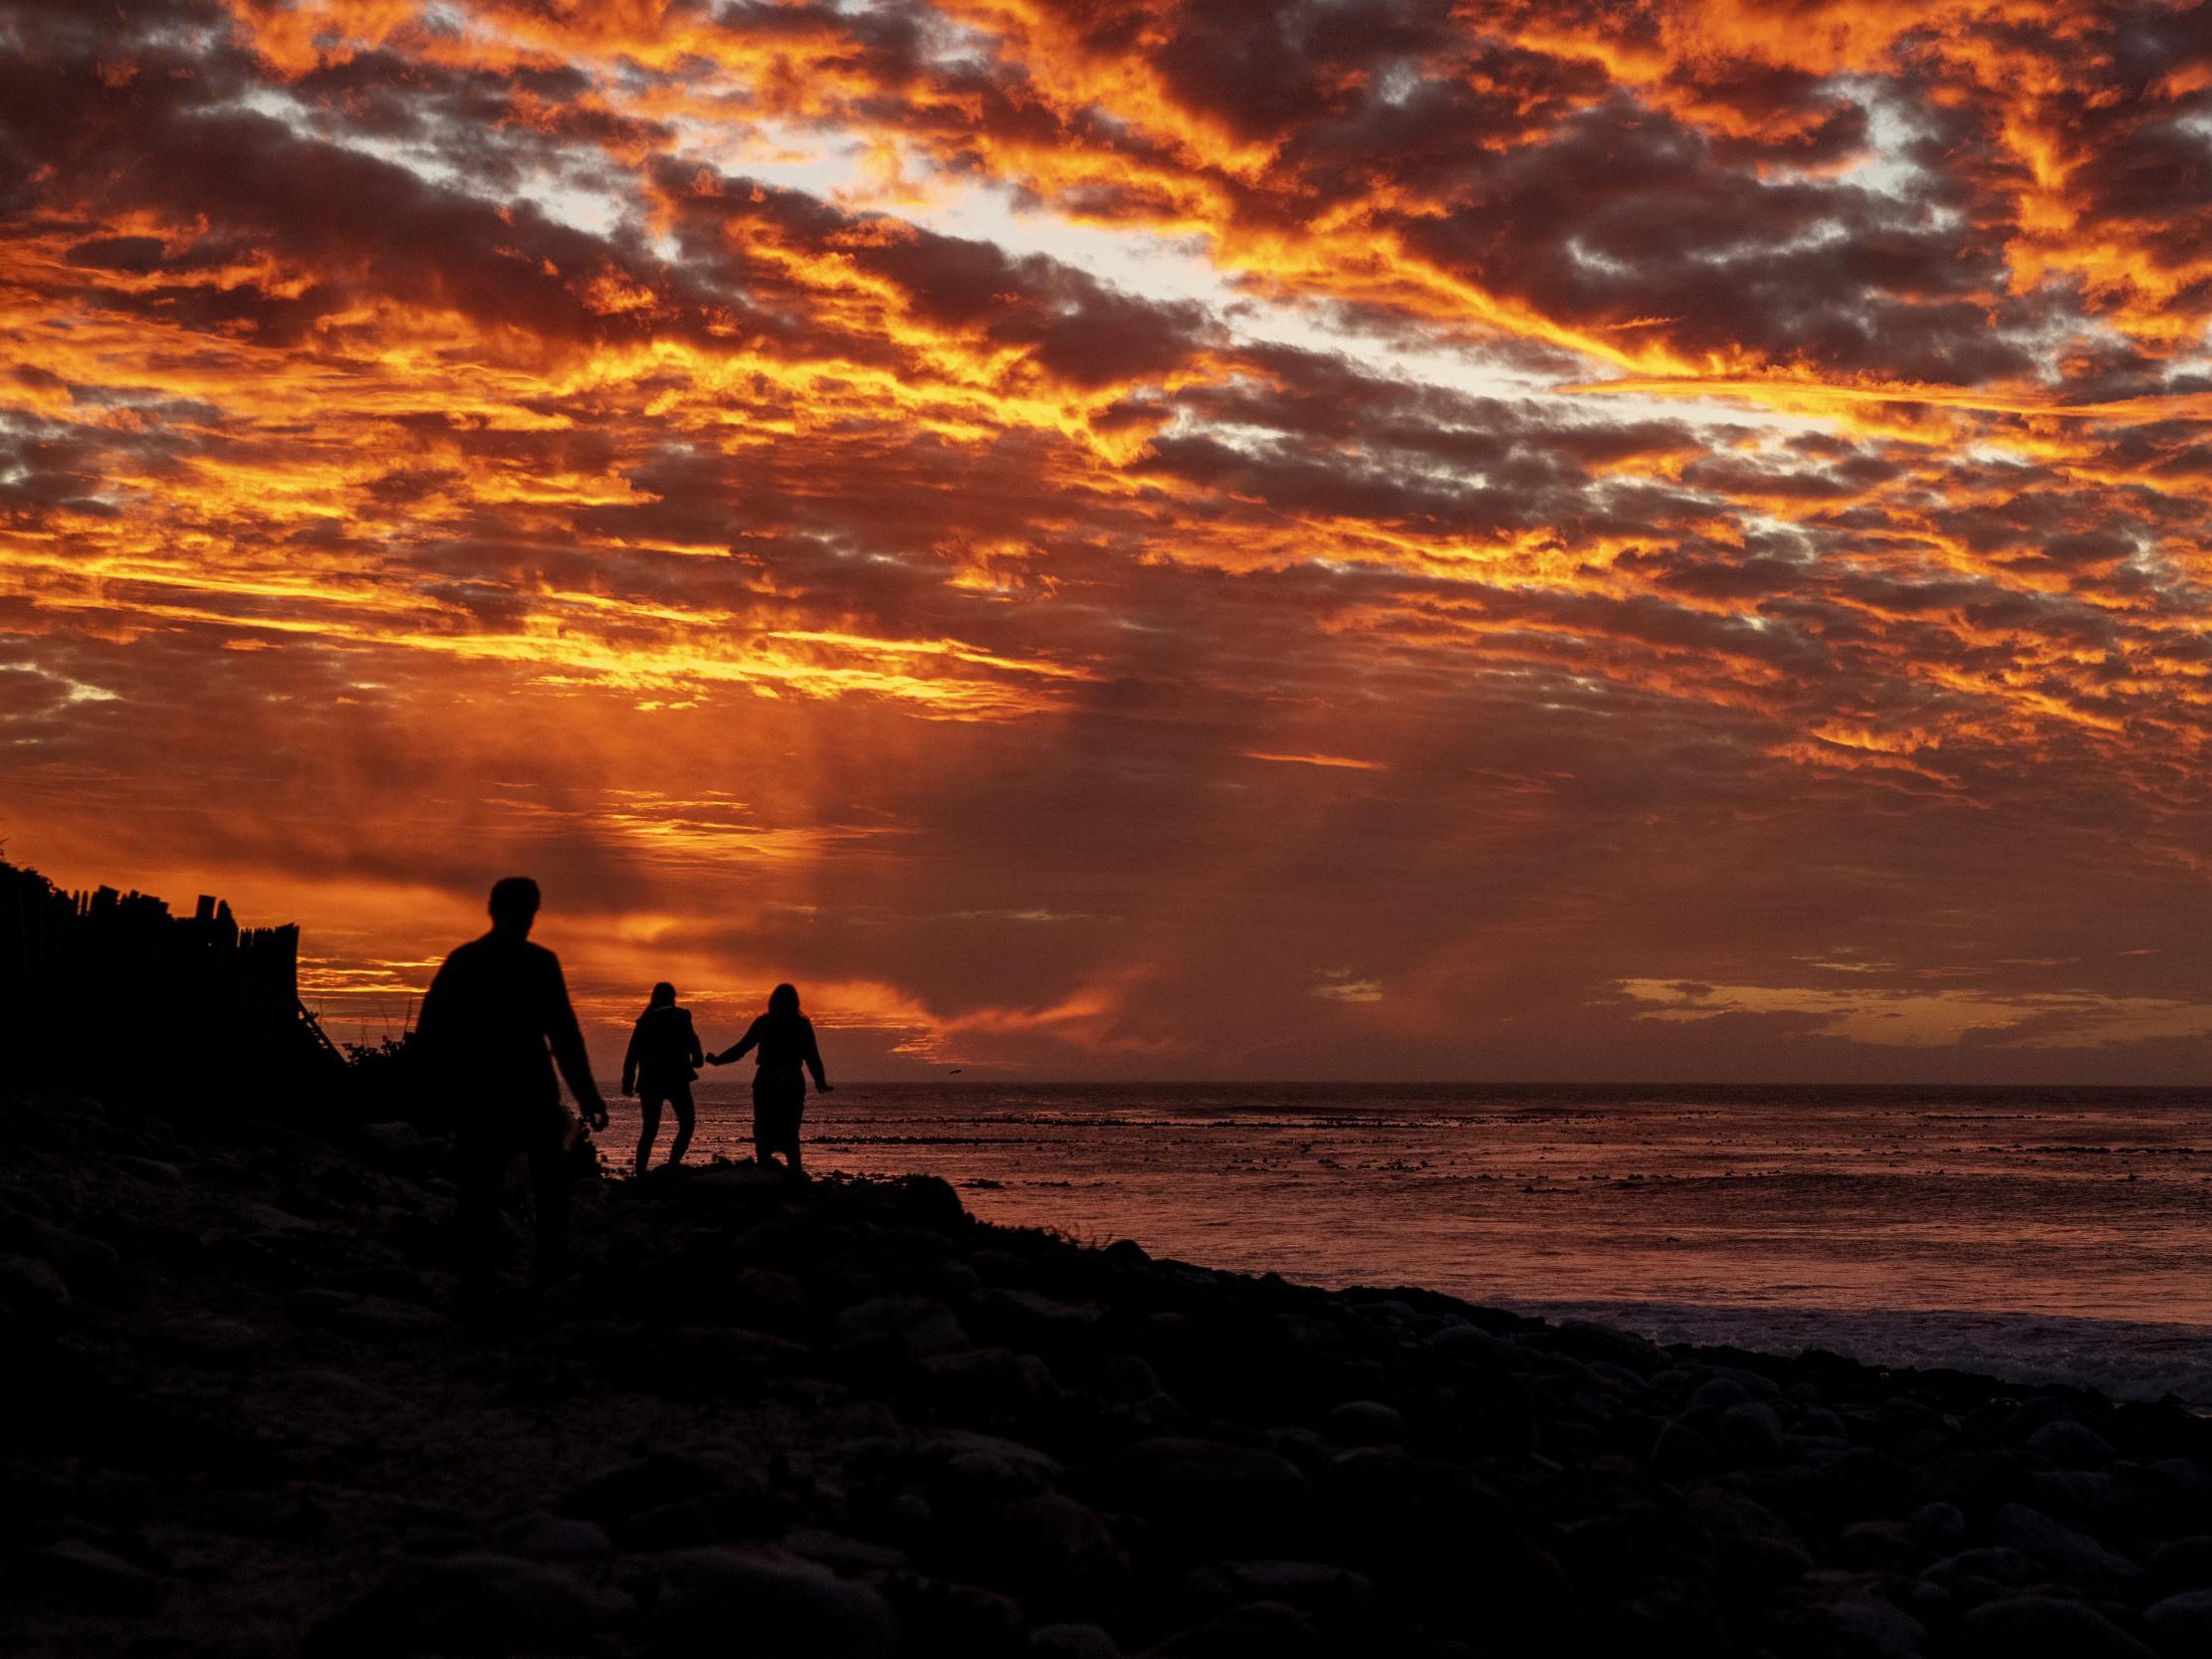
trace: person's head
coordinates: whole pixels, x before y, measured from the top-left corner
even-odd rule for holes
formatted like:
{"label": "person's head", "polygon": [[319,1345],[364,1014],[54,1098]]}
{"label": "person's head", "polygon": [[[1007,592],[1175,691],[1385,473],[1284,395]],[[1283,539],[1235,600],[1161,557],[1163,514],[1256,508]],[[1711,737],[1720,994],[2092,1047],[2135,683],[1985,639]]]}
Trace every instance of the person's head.
{"label": "person's head", "polygon": [[674,1005],[676,999],[676,990],[672,983],[663,980],[653,986],[649,997],[648,1010]]}
{"label": "person's head", "polygon": [[541,892],[535,881],[526,877],[513,876],[498,881],[491,891],[488,908],[496,931],[525,936],[529,933],[541,904]]}
{"label": "person's head", "polygon": [[797,1017],[800,1012],[798,992],[793,984],[783,983],[777,985],[771,994],[768,1005],[769,1015],[784,1018]]}

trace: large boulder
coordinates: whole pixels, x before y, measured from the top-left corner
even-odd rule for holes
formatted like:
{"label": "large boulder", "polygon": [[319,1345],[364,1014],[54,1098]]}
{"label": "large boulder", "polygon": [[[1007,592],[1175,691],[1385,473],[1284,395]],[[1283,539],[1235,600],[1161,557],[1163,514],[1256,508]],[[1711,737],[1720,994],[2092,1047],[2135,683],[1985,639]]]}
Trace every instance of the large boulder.
{"label": "large boulder", "polygon": [[862,1348],[886,1348],[915,1360],[964,1350],[970,1341],[950,1307],[936,1299],[891,1293],[860,1302],[841,1310],[836,1319],[837,1336],[843,1344]]}
{"label": "large boulder", "polygon": [[1124,1448],[1112,1463],[1112,1483],[1121,1502],[1170,1534],[1211,1541],[1218,1550],[1261,1544],[1295,1535],[1311,1513],[1312,1490],[1305,1476],[1291,1463],[1273,1452],[1219,1441],[1178,1436],[1159,1436],[1139,1440]]}
{"label": "large boulder", "polygon": [[2201,1589],[2171,1596],[2154,1603],[2146,1611],[2146,1619],[2160,1637],[2179,1651],[2212,1652],[2212,1589]]}
{"label": "large boulder", "polygon": [[596,1628],[628,1610],[627,1598],[600,1589],[560,1567],[492,1552],[471,1552],[431,1562],[405,1562],[389,1578],[312,1632],[307,1650],[313,1659],[383,1659],[400,1654],[503,1655],[574,1653],[591,1649]]}
{"label": "large boulder", "polygon": [[567,1494],[558,1507],[562,1512],[606,1527],[629,1549],[662,1550],[761,1536],[774,1526],[778,1509],[762,1475],[747,1463],[715,1453],[693,1455],[664,1452],[604,1469]]}
{"label": "large boulder", "polygon": [[653,1621],[659,1642],[669,1654],[723,1656],[741,1652],[748,1659],[890,1659],[900,1644],[899,1622],[891,1607],[877,1591],[782,1552],[705,1548],[679,1551],[662,1558]]}
{"label": "large boulder", "polygon": [[2086,1603],[2043,1596],[2022,1596],[1986,1602],[1968,1613],[1961,1623],[1961,1650],[1977,1659],[2156,1659],[2152,1650]]}

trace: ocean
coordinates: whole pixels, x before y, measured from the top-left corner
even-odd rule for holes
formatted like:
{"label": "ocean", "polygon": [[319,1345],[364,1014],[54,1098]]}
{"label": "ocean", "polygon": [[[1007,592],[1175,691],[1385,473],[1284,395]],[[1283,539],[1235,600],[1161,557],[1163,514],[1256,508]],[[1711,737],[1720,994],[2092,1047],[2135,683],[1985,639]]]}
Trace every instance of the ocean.
{"label": "ocean", "polygon": [[[954,1080],[922,1085],[850,1084],[807,1103],[807,1161],[816,1170],[940,1174],[985,1219],[1053,1229],[1091,1243],[1131,1237],[1154,1255],[1333,1286],[1417,1285],[1545,1317],[1595,1317],[1659,1339],[1791,1352],[1816,1346],[1880,1365],[1947,1366],[2096,1387],[2115,1397],[2212,1399],[2212,1090],[1284,1085],[1011,1085]],[[750,1155],[750,1067],[703,1076],[696,1154]],[[625,1162],[637,1120],[619,1101],[607,1154]]]}

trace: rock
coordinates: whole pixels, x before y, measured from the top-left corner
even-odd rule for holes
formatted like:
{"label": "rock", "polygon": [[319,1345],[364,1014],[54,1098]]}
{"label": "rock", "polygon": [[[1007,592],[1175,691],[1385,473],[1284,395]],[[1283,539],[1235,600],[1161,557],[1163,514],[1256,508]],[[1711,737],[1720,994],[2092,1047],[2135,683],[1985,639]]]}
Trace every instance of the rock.
{"label": "rock", "polygon": [[1354,1446],[1403,1445],[1409,1436],[1406,1418],[1391,1406],[1372,1400],[1353,1400],[1340,1404],[1330,1411],[1325,1423],[1327,1434],[1340,1445]]}
{"label": "rock", "polygon": [[1653,1445],[1650,1461],[1653,1474],[1663,1480],[1680,1480],[1714,1472],[1723,1466],[1724,1460],[1718,1448],[1704,1435],[1683,1420],[1675,1419],[1664,1423]]}
{"label": "rock", "polygon": [[413,1124],[401,1121],[365,1125],[360,1132],[361,1142],[370,1155],[380,1161],[397,1166],[412,1166],[423,1161],[427,1153],[427,1144]]}
{"label": "rock", "polygon": [[328,1319],[337,1310],[353,1306],[359,1299],[359,1294],[324,1286],[315,1286],[294,1291],[283,1298],[281,1306],[288,1317],[307,1323],[317,1323]]}
{"label": "rock", "polygon": [[752,1370],[782,1369],[803,1362],[810,1352],[806,1346],[790,1339],[745,1326],[682,1325],[659,1333],[672,1365],[684,1374],[708,1376],[741,1369]]}
{"label": "rock", "polygon": [[945,1398],[957,1407],[988,1416],[1023,1414],[1055,1401],[1061,1391],[1047,1363],[1034,1354],[1014,1354],[1000,1348],[933,1355],[918,1362],[921,1370]]}
{"label": "rock", "polygon": [[494,1529],[490,1540],[501,1554],[532,1560],[551,1562],[583,1562],[601,1560],[613,1555],[613,1543],[605,1529],[589,1521],[541,1513],[518,1517]]}
{"label": "rock", "polygon": [[1761,1401],[1746,1401],[1723,1410],[1720,1420],[1720,1445],[1735,1459],[1748,1463],[1766,1463],[1778,1460],[1783,1452],[1783,1435],[1779,1419],[1771,1407]]}
{"label": "rock", "polygon": [[840,1340],[852,1345],[883,1344],[915,1359],[955,1352],[968,1347],[968,1337],[950,1308],[935,1299],[895,1294],[875,1297],[840,1311],[835,1325]]}
{"label": "rock", "polygon": [[902,1573],[887,1580],[884,1591],[903,1634],[902,1653],[910,1655],[945,1655],[952,1659],[1008,1659],[1026,1652],[1027,1621],[1019,1606],[1008,1597],[979,1585]]}
{"label": "rock", "polygon": [[63,1276],[47,1262],[34,1257],[0,1253],[0,1311],[31,1326],[50,1327],[62,1323],[72,1311],[72,1297]]}
{"label": "rock", "polygon": [[2141,1488],[2131,1472],[2126,1476],[2109,1471],[2054,1470],[2031,1474],[2024,1484],[2020,1501],[2064,1519],[2112,1513],[2125,1509]]}
{"label": "rock", "polygon": [[1603,1360],[1623,1367],[1640,1376],[1655,1373],[1671,1363],[1669,1356],[1645,1339],[1595,1323],[1570,1319],[1561,1323],[1552,1337],[1552,1344],[1559,1349],[1583,1360]]}
{"label": "rock", "polygon": [[1015,1501],[1001,1511],[994,1551],[1016,1586],[1052,1598],[1104,1591],[1119,1582],[1129,1571],[1130,1559],[1114,1527],[1097,1512],[1063,1495],[1048,1492]]}
{"label": "rock", "polygon": [[1902,1464],[1916,1468],[1934,1462],[1957,1446],[1957,1437],[1943,1430],[1927,1430],[1909,1434],[1891,1444],[1888,1450]]}
{"label": "rock", "polygon": [[722,1656],[738,1651],[750,1659],[889,1659],[900,1643],[899,1622],[883,1597],[866,1586],[838,1578],[820,1566],[776,1551],[745,1552],[723,1549],[693,1549],[666,1555],[660,1563],[661,1590],[654,1608],[655,1632],[670,1653]]}
{"label": "rock", "polygon": [[2212,1589],[2200,1589],[2171,1596],[2154,1603],[2145,1611],[2145,1618],[2157,1633],[2180,1649],[2204,1653],[2212,1650]]}
{"label": "rock", "polygon": [[1171,1636],[1150,1651],[1164,1659],[1290,1659],[1323,1651],[1314,1620],[1299,1610],[1281,1603],[1262,1601],[1232,1608],[1197,1626]]}
{"label": "rock", "polygon": [[1712,1377],[1699,1384],[1686,1402],[1685,1409],[1694,1412],[1724,1412],[1731,1408],[1748,1402],[1751,1396],[1741,1383],[1730,1377]]}
{"label": "rock", "polygon": [[2029,1436],[2026,1443],[2029,1448],[2047,1457],[2062,1469],[2091,1470],[2105,1468],[2117,1454],[2109,1443],[2090,1429],[2070,1419],[2061,1419],[2044,1425]]}
{"label": "rock", "polygon": [[2109,1550],[2092,1538],[2068,1528],[2040,1512],[2023,1505],[2010,1503],[1999,1506],[1991,1523],[1991,1540],[1998,1546],[2018,1550],[2048,1566],[2073,1575],[2114,1578],[2134,1577],[2141,1570],[2131,1561]]}
{"label": "rock", "polygon": [[1819,1599],[1778,1617],[1776,1623],[1796,1637],[1785,1650],[1850,1654],[1856,1659],[1909,1659],[1923,1652],[1927,1634],[1925,1626],[1901,1609],[1873,1595],[1848,1593],[1829,1599]]}
{"label": "rock", "polygon": [[848,1443],[896,1439],[901,1431],[900,1420],[888,1405],[876,1400],[858,1400],[836,1411],[828,1427],[836,1439]]}
{"label": "rock", "polygon": [[[602,1470],[564,1496],[557,1508],[561,1514],[578,1517],[621,1531],[636,1518],[657,1515],[666,1523],[675,1506],[726,1499],[757,1506],[766,1501],[767,1489],[758,1472],[748,1465],[715,1454],[691,1455],[664,1452]],[[695,1537],[671,1542],[696,1543],[703,1541]]]}
{"label": "rock", "polygon": [[637,1512],[621,1521],[616,1530],[625,1549],[651,1552],[769,1537],[776,1530],[780,1519],[778,1508],[765,1489],[744,1491],[732,1489],[693,1496]]}
{"label": "rock", "polygon": [[346,1305],[332,1309],[326,1317],[326,1325],[346,1335],[376,1343],[409,1342],[452,1331],[452,1322],[433,1309],[376,1295],[366,1295]]}
{"label": "rock", "polygon": [[1913,1507],[1909,1493],[1912,1482],[1910,1473],[1896,1457],[1870,1447],[1855,1447],[1819,1466],[1819,1472],[1843,1510],[1851,1514],[1888,1516],[1902,1513]]}
{"label": "rock", "polygon": [[944,1430],[930,1434],[917,1449],[936,1484],[968,1496],[995,1496],[1023,1495],[1052,1487],[1064,1474],[1061,1465],[1047,1454],[1015,1441],[963,1430]]}
{"label": "rock", "polygon": [[318,1230],[317,1223],[283,1208],[255,1200],[245,1200],[234,1204],[233,1211],[234,1216],[251,1231],[283,1236],[312,1234]]}
{"label": "rock", "polygon": [[1516,1343],[1468,1324],[1447,1324],[1426,1338],[1426,1346],[1435,1352],[1502,1371],[1527,1370],[1530,1363],[1528,1352]]}
{"label": "rock", "polygon": [[1212,1440],[1165,1436],[1140,1440],[1124,1448],[1112,1464],[1116,1484],[1131,1505],[1171,1530],[1214,1539],[1219,1544],[1279,1537],[1303,1522],[1311,1506],[1311,1486],[1297,1468],[1275,1453]]}
{"label": "rock", "polygon": [[809,1318],[809,1300],[801,1283],[789,1274],[766,1267],[748,1267],[732,1277],[729,1290],[733,1316],[762,1329],[786,1334],[800,1332]]}
{"label": "rock", "polygon": [[2150,1579],[2157,1585],[2175,1590],[2212,1588],[2212,1536],[2194,1535],[2162,1543],[2152,1554],[2147,1564]]}
{"label": "rock", "polygon": [[185,1313],[164,1321],[152,1333],[158,1347],[212,1365],[231,1366],[246,1364],[262,1351],[266,1344],[261,1332],[244,1323],[208,1315]]}
{"label": "rock", "polygon": [[1968,1530],[1964,1513],[1956,1504],[1937,1502],[1923,1505],[1914,1511],[1909,1519],[1909,1526],[1914,1536],[1929,1547],[1941,1551],[1954,1551],[1965,1544]]}
{"label": "rock", "polygon": [[121,1258],[115,1249],[105,1241],[88,1237],[45,1220],[18,1212],[7,1215],[0,1225],[0,1244],[13,1254],[38,1259],[59,1273],[70,1288],[100,1298],[114,1290],[121,1280]]}
{"label": "rock", "polygon": [[2174,1495],[2202,1504],[2212,1504],[2212,1465],[2192,1457],[2171,1457],[2158,1460],[2149,1465],[2150,1470]]}
{"label": "rock", "polygon": [[1096,1330],[1104,1321],[1104,1313],[1095,1303],[1064,1301],[1028,1290],[993,1288],[976,1295],[970,1304],[981,1325],[1009,1342],[1036,1350],[1056,1351],[1061,1345],[1080,1340]]}
{"label": "rock", "polygon": [[1845,1565],[1858,1569],[1914,1573],[1933,1563],[1939,1553],[1915,1536],[1907,1524],[1887,1521],[1856,1522],[1844,1527],[1839,1542],[1839,1557]]}
{"label": "rock", "polygon": [[1979,1580],[2002,1586],[2021,1587],[2034,1583],[2043,1575],[2043,1570],[2035,1560],[2019,1550],[2007,1547],[1989,1547],[1964,1551],[1938,1561],[1922,1575],[1942,1588],[1951,1589]]}
{"label": "rock", "polygon": [[1121,1650],[1105,1629],[1093,1624],[1056,1623],[1037,1628],[1030,1635],[1030,1651],[1040,1659],[1122,1659]]}
{"label": "rock", "polygon": [[110,1553],[79,1541],[67,1540],[30,1553],[26,1562],[25,1584],[39,1594],[101,1611],[139,1614],[152,1612],[162,1600],[162,1584],[155,1575]]}
{"label": "rock", "polygon": [[1915,1433],[1943,1431],[1945,1425],[1941,1415],[1923,1403],[1903,1396],[1894,1396],[1881,1400],[1872,1411],[1872,1425],[1877,1439],[1883,1444],[1894,1444]]}
{"label": "rock", "polygon": [[1105,1369],[1107,1390],[1111,1398],[1132,1404],[1162,1401],[1168,1398],[1158,1374],[1149,1361],[1135,1354],[1117,1353],[1108,1358]]}
{"label": "rock", "polygon": [[1797,1420],[1797,1431],[1804,1435],[1837,1440],[1848,1439],[1845,1423],[1834,1411],[1820,1406],[1811,1406],[1802,1411]]}
{"label": "rock", "polygon": [[387,1655],[423,1653],[489,1655],[582,1652],[592,1645],[594,1628],[619,1616],[629,1606],[626,1598],[597,1589],[558,1567],[500,1554],[476,1551],[432,1562],[404,1562],[386,1581],[311,1632],[307,1650],[311,1658],[385,1659]]}
{"label": "rock", "polygon": [[1239,1596],[1247,1600],[1286,1603],[1322,1617],[1351,1613],[1368,1605],[1374,1597],[1374,1583],[1368,1576],[1332,1562],[1299,1560],[1257,1559],[1222,1562],[1218,1570]]}
{"label": "rock", "polygon": [[968,1219],[958,1194],[949,1181],[935,1175],[909,1174],[874,1183],[878,1194],[898,1218],[909,1226],[943,1232],[955,1228]]}
{"label": "rock", "polygon": [[778,1542],[781,1549],[846,1578],[896,1571],[908,1563],[905,1552],[816,1528],[794,1528],[784,1533]]}
{"label": "rock", "polygon": [[432,1292],[420,1274],[395,1262],[352,1269],[333,1275],[330,1281],[331,1287],[361,1295],[371,1295],[427,1307],[436,1300]]}
{"label": "rock", "polygon": [[1987,1659],[2155,1659],[2152,1650],[2085,1603],[2040,1596],[2025,1596],[1990,1601],[1970,1611],[1962,1621],[1963,1651]]}
{"label": "rock", "polygon": [[1955,1451],[1941,1456],[1914,1474],[1913,1492],[1920,1503],[1949,1502],[1970,1510],[2016,1497],[2024,1485],[2025,1476],[2048,1463],[2041,1455],[2023,1449],[1989,1449]]}
{"label": "rock", "polygon": [[1687,1499],[1687,1510],[1733,1546],[1731,1564],[1776,1579],[1793,1578],[1812,1567],[1812,1556],[1795,1531],[1777,1515],[1746,1494],[1718,1485],[1703,1485],[1692,1490]]}
{"label": "rock", "polygon": [[2023,1445],[2033,1433],[2053,1422],[2072,1419],[2071,1409],[2065,1400],[2054,1394],[2033,1394],[2006,1407],[2003,1401],[1993,1401],[1985,1411],[1974,1413],[1972,1421],[1978,1430],[1994,1425],[2007,1439]]}

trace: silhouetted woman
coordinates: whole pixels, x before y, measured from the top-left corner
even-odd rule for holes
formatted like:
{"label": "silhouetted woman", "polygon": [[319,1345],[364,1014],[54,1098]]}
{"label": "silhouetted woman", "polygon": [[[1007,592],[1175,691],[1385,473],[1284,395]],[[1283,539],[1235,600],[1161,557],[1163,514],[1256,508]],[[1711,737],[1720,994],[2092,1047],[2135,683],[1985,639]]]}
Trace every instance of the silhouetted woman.
{"label": "silhouetted woman", "polygon": [[725,1064],[757,1050],[754,1086],[754,1137],[758,1161],[769,1166],[774,1152],[782,1151],[792,1172],[800,1172],[799,1131],[805,1094],[802,1070],[811,1073],[817,1092],[830,1092],[810,1021],[801,1014],[797,989],[787,983],[776,986],[771,995],[767,1012],[754,1021],[738,1044],[718,1055],[708,1055],[709,1064]]}
{"label": "silhouetted woman", "polygon": [[691,1086],[704,1055],[689,1010],[677,1005],[674,985],[664,981],[654,985],[646,1008],[637,1019],[623,1062],[622,1094],[640,1096],[642,1127],[636,1154],[636,1173],[643,1175],[648,1168],[664,1101],[673,1107],[678,1127],[668,1159],[670,1167],[679,1163],[692,1139],[696,1121]]}

